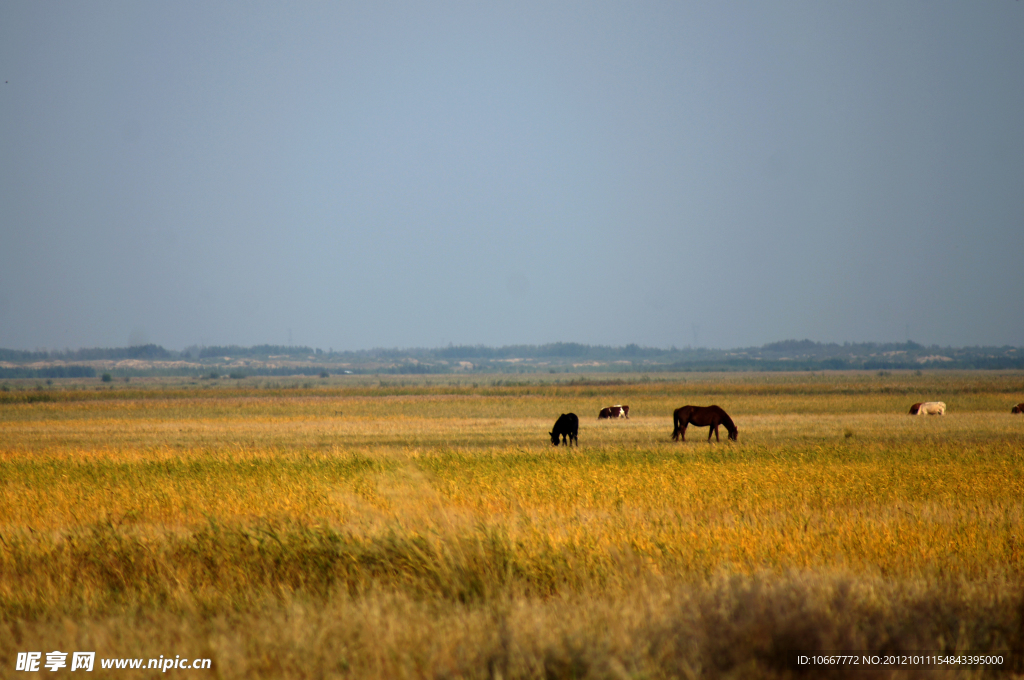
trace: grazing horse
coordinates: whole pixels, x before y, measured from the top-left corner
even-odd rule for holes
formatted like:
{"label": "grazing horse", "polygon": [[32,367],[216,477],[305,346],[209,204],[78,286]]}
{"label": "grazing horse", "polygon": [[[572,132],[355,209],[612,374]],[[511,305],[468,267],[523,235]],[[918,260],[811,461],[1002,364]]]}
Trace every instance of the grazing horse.
{"label": "grazing horse", "polygon": [[599,413],[598,419],[620,418],[624,418],[628,419],[629,407],[628,405],[616,405],[601,409]]}
{"label": "grazing horse", "polygon": [[916,412],[913,406],[912,407],[910,413],[917,415],[945,415],[946,406],[944,402],[924,402],[913,405],[917,407]]}
{"label": "grazing horse", "polygon": [[738,435],[738,430],[733,421],[723,409],[716,405],[702,407],[687,405],[675,410],[673,416],[674,426],[673,441],[681,440],[685,442],[685,433],[687,426],[691,424],[700,427],[709,426],[708,442],[710,442],[711,434],[715,435],[716,441],[720,441],[718,430],[719,425],[724,425],[728,432],[728,438],[735,441]]}
{"label": "grazing horse", "polygon": [[1011,408],[1011,414],[1019,414],[1024,413],[1024,403],[1020,403]]}
{"label": "grazing horse", "polygon": [[579,424],[578,417],[572,412],[567,414],[561,414],[554,425],[553,430],[549,433],[553,445],[558,446],[560,442],[560,436],[563,443],[567,446],[571,446],[574,441],[578,448],[578,428]]}

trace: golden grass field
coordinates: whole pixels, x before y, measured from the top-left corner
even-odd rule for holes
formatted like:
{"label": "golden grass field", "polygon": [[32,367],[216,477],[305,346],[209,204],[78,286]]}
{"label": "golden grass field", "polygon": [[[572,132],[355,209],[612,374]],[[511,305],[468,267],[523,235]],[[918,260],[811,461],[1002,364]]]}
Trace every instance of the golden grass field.
{"label": "golden grass field", "polygon": [[[97,651],[97,657],[211,657],[213,670],[171,670],[182,677],[527,678],[1024,677],[1024,417],[1009,412],[1024,397],[1024,373],[852,373],[745,374],[458,376],[245,380],[133,379],[130,383],[9,381],[0,395],[0,677],[13,676],[18,651]],[[997,670],[965,666],[937,670],[821,668],[802,676],[791,665],[794,650],[822,652],[1006,652],[1007,663]],[[706,443],[707,428],[689,428],[686,443],[671,442],[672,409],[687,403],[722,405],[739,426],[739,442]],[[580,415],[579,448],[552,447],[546,434],[560,412]],[[947,416],[910,417],[911,402],[945,400]],[[630,420],[597,421],[601,406],[630,404]],[[96,675],[147,677],[158,672],[95,669]]]}

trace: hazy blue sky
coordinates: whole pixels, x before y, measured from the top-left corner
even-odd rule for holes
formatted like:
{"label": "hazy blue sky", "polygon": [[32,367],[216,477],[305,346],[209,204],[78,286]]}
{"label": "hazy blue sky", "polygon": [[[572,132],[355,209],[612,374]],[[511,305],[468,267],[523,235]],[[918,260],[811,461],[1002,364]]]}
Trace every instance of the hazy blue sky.
{"label": "hazy blue sky", "polygon": [[0,347],[54,349],[153,343],[177,350],[193,344],[298,344],[337,349],[549,342],[734,347],[787,339],[1024,345],[1024,1],[959,2],[419,2],[9,2],[0,4]]}

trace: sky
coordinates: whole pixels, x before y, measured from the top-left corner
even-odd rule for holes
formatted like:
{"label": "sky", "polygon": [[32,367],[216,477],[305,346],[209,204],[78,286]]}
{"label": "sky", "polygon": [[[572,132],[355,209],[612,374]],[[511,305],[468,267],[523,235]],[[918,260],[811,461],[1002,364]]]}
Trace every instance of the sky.
{"label": "sky", "polygon": [[0,348],[56,349],[92,347],[290,344],[338,350],[550,343],[731,348],[784,340],[1024,346],[1024,1],[963,2],[476,2],[13,2],[0,4]]}

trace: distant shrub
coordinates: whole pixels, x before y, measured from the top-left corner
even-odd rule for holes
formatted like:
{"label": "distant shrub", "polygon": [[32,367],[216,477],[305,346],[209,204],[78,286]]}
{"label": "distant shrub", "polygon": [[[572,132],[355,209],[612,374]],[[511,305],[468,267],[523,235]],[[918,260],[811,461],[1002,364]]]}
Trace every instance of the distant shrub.
{"label": "distant shrub", "polygon": [[241,371],[233,371],[229,373],[229,378],[234,379],[242,379],[246,377],[245,373]]}
{"label": "distant shrub", "polygon": [[103,373],[101,378],[102,382],[110,382],[112,381],[112,377],[111,373],[107,372]]}
{"label": "distant shrub", "polygon": [[319,377],[322,378],[328,378],[330,373],[326,370],[324,370],[319,373]]}

